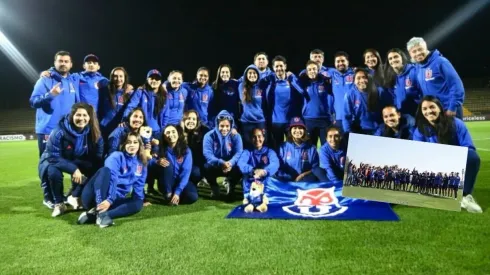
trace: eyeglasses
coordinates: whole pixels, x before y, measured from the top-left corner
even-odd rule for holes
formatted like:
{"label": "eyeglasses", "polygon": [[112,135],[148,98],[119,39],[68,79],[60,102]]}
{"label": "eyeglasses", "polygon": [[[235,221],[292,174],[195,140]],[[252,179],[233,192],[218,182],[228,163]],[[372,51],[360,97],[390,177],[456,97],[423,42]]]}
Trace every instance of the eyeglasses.
{"label": "eyeglasses", "polygon": [[231,116],[227,115],[220,115],[222,116],[218,116],[218,120],[227,120],[232,121],[233,119]]}

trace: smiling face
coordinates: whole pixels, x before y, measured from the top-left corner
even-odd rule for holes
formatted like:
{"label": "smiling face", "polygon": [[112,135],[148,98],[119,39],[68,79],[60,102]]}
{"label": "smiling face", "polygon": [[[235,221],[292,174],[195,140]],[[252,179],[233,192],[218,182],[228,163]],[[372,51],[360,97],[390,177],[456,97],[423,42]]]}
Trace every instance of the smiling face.
{"label": "smiling face", "polygon": [[367,68],[374,69],[378,63],[378,59],[374,53],[372,52],[367,52],[364,56],[365,65],[369,67]]}
{"label": "smiling face", "polygon": [[147,78],[147,82],[153,90],[158,90],[162,83],[161,78],[159,75],[151,75],[151,76]]}
{"label": "smiling face", "polygon": [[201,86],[203,86],[207,84],[209,79],[209,72],[206,70],[201,70],[197,72],[196,78],[198,82]]}
{"label": "smiling face", "polygon": [[89,60],[83,64],[83,68],[88,72],[97,72],[100,68],[100,66],[98,62],[93,60]]}
{"label": "smiling face", "polygon": [[140,145],[140,144],[136,136],[134,135],[129,135],[126,141],[124,148],[126,152],[130,155],[134,156],[139,151]]}
{"label": "smiling face", "polygon": [[225,66],[226,67],[222,67],[220,71],[220,78],[225,82],[229,81],[231,76],[230,68]]}
{"label": "smiling face", "polygon": [[316,64],[308,64],[306,68],[306,72],[309,79],[315,79],[317,77],[319,70],[318,65]]}
{"label": "smiling face", "polygon": [[265,140],[263,133],[260,129],[255,129],[253,133],[252,140],[253,140],[253,144],[255,148],[260,150],[263,146],[264,142],[264,138]]}
{"label": "smiling face", "polygon": [[129,118],[129,124],[130,128],[134,129],[138,129],[143,125],[144,121],[144,117],[143,113],[139,110],[135,110]]}
{"label": "smiling face", "polygon": [[427,120],[430,124],[435,124],[436,120],[440,117],[441,110],[437,104],[431,101],[423,101],[421,105],[421,110],[423,115]]}
{"label": "smiling face", "polygon": [[383,120],[386,126],[387,126],[390,128],[395,129],[398,127],[400,120],[401,116],[400,113],[397,112],[395,108],[391,107],[387,107],[383,109],[382,114]]}
{"label": "smiling face", "polygon": [[230,121],[226,120],[223,120],[219,122],[218,127],[219,132],[224,136],[228,135],[231,129]]}
{"label": "smiling face", "polygon": [[125,75],[123,71],[121,70],[115,70],[112,76],[112,81],[116,87],[117,88],[119,89],[122,88],[125,82]]}
{"label": "smiling face", "polygon": [[182,83],[183,79],[182,78],[182,74],[179,72],[174,72],[170,74],[168,78],[168,81],[173,89],[178,89]]}
{"label": "smiling face", "polygon": [[403,63],[402,57],[399,53],[395,52],[390,52],[388,55],[388,62],[391,67],[397,72],[400,72],[403,68],[404,64]]}
{"label": "smiling face", "polygon": [[247,77],[248,81],[253,82],[251,83],[255,83],[258,79],[258,76],[257,72],[253,69],[249,69],[247,72]]}
{"label": "smiling face", "polygon": [[336,149],[340,148],[341,136],[338,130],[334,129],[327,132],[327,138],[326,136],[327,142],[331,148]]}
{"label": "smiling face", "polygon": [[429,52],[428,51],[427,46],[425,43],[421,43],[412,47],[409,51],[410,56],[414,61],[419,63],[424,61],[427,56]]}
{"label": "smiling face", "polygon": [[164,131],[165,138],[168,143],[170,146],[174,146],[177,142],[179,137],[177,130],[174,126],[167,126]]}
{"label": "smiling face", "polygon": [[292,136],[294,141],[297,142],[301,142],[301,141],[305,134],[305,129],[303,127],[299,126],[295,126],[291,128],[291,136]]}
{"label": "smiling face", "polygon": [[365,91],[367,88],[368,81],[368,77],[364,71],[360,71],[355,74],[355,77],[354,81],[357,88],[361,91]]}
{"label": "smiling face", "polygon": [[342,73],[348,70],[349,62],[345,56],[337,56],[334,61],[335,63],[335,67],[338,71]]}
{"label": "smiling face", "polygon": [[54,63],[56,70],[62,74],[67,74],[70,70],[71,69],[73,64],[72,65],[71,57],[68,55],[57,55]]}
{"label": "smiling face", "polygon": [[73,124],[74,124],[76,128],[81,129],[85,128],[88,124],[90,120],[90,117],[87,111],[88,110],[82,109],[84,108],[80,108],[74,113],[73,118]]}
{"label": "smiling face", "polygon": [[184,122],[184,127],[188,130],[194,130],[197,126],[197,117],[196,113],[192,112],[190,112]]}
{"label": "smiling face", "polygon": [[273,69],[276,75],[280,78],[284,78],[286,74],[286,64],[282,61],[275,61],[273,65]]}

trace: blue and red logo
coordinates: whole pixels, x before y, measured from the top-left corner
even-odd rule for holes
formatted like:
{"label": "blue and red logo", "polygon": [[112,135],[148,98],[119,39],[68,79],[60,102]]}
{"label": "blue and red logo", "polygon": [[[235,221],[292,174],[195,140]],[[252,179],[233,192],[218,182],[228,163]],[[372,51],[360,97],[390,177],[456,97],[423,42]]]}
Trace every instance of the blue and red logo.
{"label": "blue and red logo", "polygon": [[282,209],[286,212],[292,215],[317,218],[335,216],[344,213],[348,208],[348,207],[340,205],[339,201],[335,193],[335,186],[330,188],[318,188],[307,190],[297,190],[297,198],[293,205],[283,206]]}

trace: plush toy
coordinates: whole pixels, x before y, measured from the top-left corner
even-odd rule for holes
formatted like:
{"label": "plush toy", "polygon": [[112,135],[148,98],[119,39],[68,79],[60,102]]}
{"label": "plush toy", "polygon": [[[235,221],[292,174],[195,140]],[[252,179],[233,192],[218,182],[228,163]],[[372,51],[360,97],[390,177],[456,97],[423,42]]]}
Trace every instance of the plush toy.
{"label": "plush toy", "polygon": [[[143,142],[145,146],[148,144],[154,145],[158,145],[159,143],[160,142],[156,139],[152,139],[152,128],[147,126],[143,126],[139,128],[139,133],[142,138]],[[151,149],[145,149],[145,152],[148,159],[151,159],[152,157],[151,153]]]}
{"label": "plush toy", "polygon": [[260,212],[262,212],[262,213],[267,211],[268,198],[267,197],[264,193],[264,184],[258,181],[254,181],[251,185],[249,194],[247,194],[245,199],[243,200],[243,204],[246,205],[244,209],[245,213],[250,213],[254,211],[255,209]]}

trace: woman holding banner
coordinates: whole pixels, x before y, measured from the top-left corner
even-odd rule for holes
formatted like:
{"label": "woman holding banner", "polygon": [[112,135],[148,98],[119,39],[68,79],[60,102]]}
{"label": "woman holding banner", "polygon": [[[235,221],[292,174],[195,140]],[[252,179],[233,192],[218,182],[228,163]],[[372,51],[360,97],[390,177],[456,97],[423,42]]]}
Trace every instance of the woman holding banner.
{"label": "woman holding banner", "polygon": [[480,165],[480,158],[477,152],[470,134],[466,126],[462,120],[458,118],[450,116],[446,114],[440,101],[435,96],[425,96],[422,100],[418,108],[416,118],[416,123],[417,127],[413,135],[413,140],[433,143],[437,143],[458,146],[468,147],[468,153],[466,167],[466,172],[464,181],[463,198],[461,202],[461,207],[472,213],[482,213],[482,209],[477,203],[471,195],[475,184]]}

